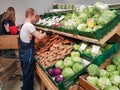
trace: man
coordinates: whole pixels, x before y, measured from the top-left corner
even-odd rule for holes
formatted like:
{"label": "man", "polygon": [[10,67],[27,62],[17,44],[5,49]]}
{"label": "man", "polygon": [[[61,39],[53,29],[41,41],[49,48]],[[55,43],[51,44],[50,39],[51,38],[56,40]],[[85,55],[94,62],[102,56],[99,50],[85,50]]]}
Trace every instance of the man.
{"label": "man", "polygon": [[25,17],[26,17],[25,21],[21,27],[20,31],[19,40],[20,47],[19,50],[19,58],[20,56],[21,65],[23,73],[23,85],[22,90],[33,90],[34,74],[34,65],[35,67],[34,63],[35,65],[34,61],[35,63],[34,58],[34,37],[38,37],[36,38],[41,39],[45,37],[46,35],[46,33],[41,33],[37,31],[36,30],[33,24],[35,21],[36,23],[36,16],[37,14],[35,10],[31,8],[28,8],[25,13]]}

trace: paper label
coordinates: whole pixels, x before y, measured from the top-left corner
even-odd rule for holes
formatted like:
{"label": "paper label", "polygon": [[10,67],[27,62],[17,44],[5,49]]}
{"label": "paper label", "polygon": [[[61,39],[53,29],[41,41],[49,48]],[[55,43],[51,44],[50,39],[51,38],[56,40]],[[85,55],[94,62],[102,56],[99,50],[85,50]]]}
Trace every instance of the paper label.
{"label": "paper label", "polygon": [[87,44],[83,43],[82,44],[80,47],[80,50],[85,50],[87,46]]}
{"label": "paper label", "polygon": [[92,27],[90,28],[94,27],[94,20],[95,19],[91,18],[87,20],[88,26],[88,27]]}
{"label": "paper label", "polygon": [[92,51],[90,52],[97,54],[99,52],[100,48],[100,46],[94,45],[92,47]]}

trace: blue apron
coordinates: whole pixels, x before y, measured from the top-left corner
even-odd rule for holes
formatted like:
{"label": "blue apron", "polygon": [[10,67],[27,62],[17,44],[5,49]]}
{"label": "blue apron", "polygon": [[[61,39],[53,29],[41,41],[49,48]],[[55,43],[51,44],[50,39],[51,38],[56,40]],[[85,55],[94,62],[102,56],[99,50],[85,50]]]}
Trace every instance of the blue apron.
{"label": "blue apron", "polygon": [[33,90],[34,75],[34,68],[35,64],[34,55],[34,36],[32,39],[30,42],[31,43],[26,43],[21,40],[19,35],[19,46],[20,44],[19,52],[19,56],[21,63],[21,65],[23,73],[23,85],[22,90]]}

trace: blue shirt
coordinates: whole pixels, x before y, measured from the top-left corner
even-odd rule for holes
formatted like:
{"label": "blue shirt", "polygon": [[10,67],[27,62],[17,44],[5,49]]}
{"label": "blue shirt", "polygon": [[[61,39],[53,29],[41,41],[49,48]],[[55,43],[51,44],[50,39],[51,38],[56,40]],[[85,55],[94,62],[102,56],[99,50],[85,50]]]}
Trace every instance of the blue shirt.
{"label": "blue shirt", "polygon": [[5,25],[9,24],[9,26],[15,26],[15,23],[10,20],[6,19],[5,18],[2,22],[2,34],[10,34],[10,32],[7,32],[4,26]]}

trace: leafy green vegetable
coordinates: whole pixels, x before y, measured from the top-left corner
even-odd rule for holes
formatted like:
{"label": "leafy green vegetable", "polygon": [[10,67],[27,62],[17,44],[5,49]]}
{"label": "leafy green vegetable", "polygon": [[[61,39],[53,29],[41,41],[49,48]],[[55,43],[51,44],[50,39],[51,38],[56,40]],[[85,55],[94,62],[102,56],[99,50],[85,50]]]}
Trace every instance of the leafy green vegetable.
{"label": "leafy green vegetable", "polygon": [[116,66],[112,64],[111,64],[106,67],[106,71],[111,72],[116,71]]}
{"label": "leafy green vegetable", "polygon": [[79,18],[84,20],[85,23],[88,18],[87,14],[85,13],[80,13]]}
{"label": "leafy green vegetable", "polygon": [[99,87],[99,88],[103,90],[105,88],[110,85],[111,85],[111,83],[109,79],[110,78],[104,77],[100,77],[97,83],[97,84]]}
{"label": "leafy green vegetable", "polygon": [[64,60],[64,66],[67,67],[71,67],[73,64],[72,58],[70,57],[66,57]]}
{"label": "leafy green vegetable", "polygon": [[81,45],[75,44],[73,45],[74,49],[75,50],[79,50],[80,46]]}
{"label": "leafy green vegetable", "polygon": [[120,76],[118,75],[112,75],[110,78],[111,83],[116,86],[118,86],[120,83]]}
{"label": "leafy green vegetable", "polygon": [[68,78],[74,75],[74,74],[73,70],[69,67],[65,67],[62,72],[62,74],[64,78]]}
{"label": "leafy green vegetable", "polygon": [[89,83],[96,87],[97,87],[98,78],[99,77],[89,76],[86,78]]}
{"label": "leafy green vegetable", "polygon": [[91,47],[87,47],[83,52],[88,55],[91,55],[91,49],[92,51]]}
{"label": "leafy green vegetable", "polygon": [[84,65],[79,63],[75,63],[75,65],[74,63],[72,67],[74,72],[77,73],[84,68]]}
{"label": "leafy green vegetable", "polygon": [[115,55],[117,56],[114,56],[112,63],[113,61],[113,65],[114,63],[116,66],[120,65],[120,55]]}
{"label": "leafy green vegetable", "polygon": [[98,76],[103,77],[109,77],[109,73],[105,70],[104,69],[100,69],[100,75]]}
{"label": "leafy green vegetable", "polygon": [[64,67],[64,61],[62,60],[60,60],[56,62],[55,65],[55,66],[60,68],[63,69]]}
{"label": "leafy green vegetable", "polygon": [[117,71],[119,71],[120,73],[120,65],[117,66]]}
{"label": "leafy green vegetable", "polygon": [[105,88],[103,89],[106,90],[119,90],[118,87],[114,86],[110,86],[112,85],[108,86]]}
{"label": "leafy green vegetable", "polygon": [[119,75],[119,71],[114,71],[110,72],[110,77],[114,75]]}
{"label": "leafy green vegetable", "polygon": [[98,66],[94,64],[90,64],[87,69],[89,75],[92,76],[99,76],[100,72],[99,67]]}
{"label": "leafy green vegetable", "polygon": [[82,63],[82,59],[79,57],[72,57],[73,62]]}
{"label": "leafy green vegetable", "polygon": [[88,27],[87,26],[85,23],[81,23],[83,24],[80,24],[77,26],[77,30],[82,31],[86,31],[84,30]]}
{"label": "leafy green vegetable", "polygon": [[72,51],[71,54],[72,59],[73,58],[76,57],[80,57],[80,53],[76,51]]}

